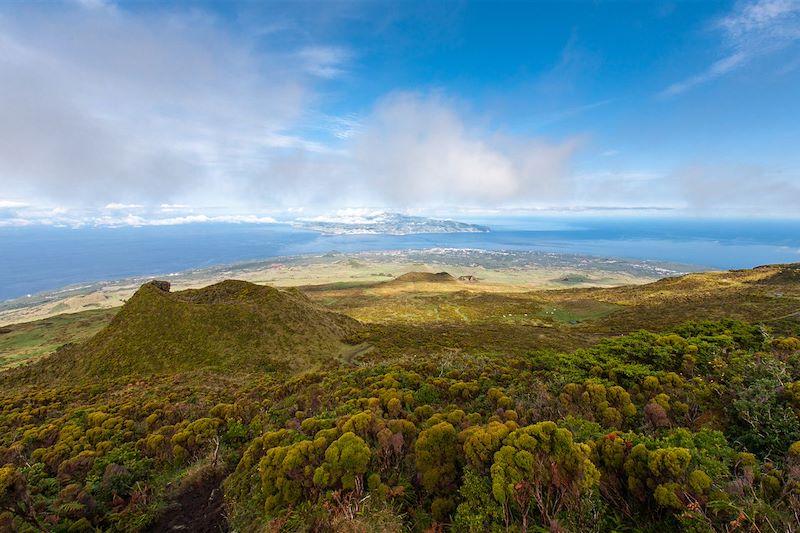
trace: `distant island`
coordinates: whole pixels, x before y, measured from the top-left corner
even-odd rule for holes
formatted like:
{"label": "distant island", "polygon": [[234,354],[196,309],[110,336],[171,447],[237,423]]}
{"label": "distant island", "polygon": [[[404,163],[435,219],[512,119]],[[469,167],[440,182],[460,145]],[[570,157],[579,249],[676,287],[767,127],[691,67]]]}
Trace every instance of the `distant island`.
{"label": "distant island", "polygon": [[315,231],[330,235],[378,234],[389,235],[404,235],[430,233],[481,233],[490,231],[490,227],[456,221],[405,215],[397,213],[386,213],[380,212],[363,215],[349,216],[316,217],[292,221],[291,225],[297,228]]}

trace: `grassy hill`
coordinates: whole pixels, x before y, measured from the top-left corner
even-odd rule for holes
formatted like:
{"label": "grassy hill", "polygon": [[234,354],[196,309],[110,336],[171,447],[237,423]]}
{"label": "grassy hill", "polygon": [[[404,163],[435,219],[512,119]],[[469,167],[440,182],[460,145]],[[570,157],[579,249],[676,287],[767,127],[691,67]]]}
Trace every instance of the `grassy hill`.
{"label": "grassy hill", "polygon": [[295,290],[281,290],[239,281],[228,280],[205,288],[171,292],[167,283],[153,282],[143,285],[118,312],[107,326],[86,342],[61,351],[48,361],[48,366],[71,376],[108,376],[177,372],[206,367],[242,371],[269,371],[281,368],[309,368],[316,364],[335,359],[345,348],[341,340],[361,329],[361,325],[351,318],[328,311],[312,303],[301,293]]}
{"label": "grassy hill", "polygon": [[458,281],[452,275],[446,272],[431,273],[427,272],[408,272],[397,277],[388,283],[452,283]]}

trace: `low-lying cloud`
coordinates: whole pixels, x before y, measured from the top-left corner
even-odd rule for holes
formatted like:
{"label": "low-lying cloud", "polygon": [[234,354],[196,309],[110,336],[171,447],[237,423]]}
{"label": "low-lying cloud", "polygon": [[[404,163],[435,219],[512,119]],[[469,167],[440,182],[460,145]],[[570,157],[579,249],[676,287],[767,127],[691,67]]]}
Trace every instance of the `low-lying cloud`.
{"label": "low-lying cloud", "polygon": [[162,12],[144,10],[134,13],[100,2],[40,9],[36,4],[7,7],[0,17],[0,170],[6,192],[54,205],[105,207],[117,211],[167,203],[261,207],[368,205],[498,204],[524,200],[552,200],[561,194],[571,158],[581,143],[578,136],[555,142],[540,138],[509,135],[479,126],[443,96],[403,93],[386,97],[363,116],[327,117],[327,131],[304,134],[316,102],[316,85],[344,74],[353,52],[334,44],[306,43],[289,48],[265,45],[262,36],[236,35],[200,11]]}
{"label": "low-lying cloud", "polygon": [[[381,209],[485,209],[637,205],[707,207],[736,205],[792,207],[800,202],[795,178],[733,166],[683,170],[629,168],[625,162],[586,164],[585,151],[591,151],[588,133],[579,131],[548,137],[531,130],[530,123],[550,124],[586,110],[609,105],[613,98],[576,106],[545,120],[529,122],[528,130],[498,128],[491,122],[492,110],[477,109],[443,91],[394,91],[366,102],[342,96],[346,79],[359,69],[359,51],[315,38],[302,28],[276,20],[270,28],[238,26],[197,9],[161,9],[154,3],[128,10],[98,0],[67,4],[12,3],[0,7],[0,226],[27,223],[129,225],[204,222],[271,222],[275,213],[317,213],[349,206],[375,206]],[[740,4],[713,26],[722,36],[718,59],[704,71],[666,88],[663,95],[676,95],[748,64],[754,57],[800,43],[800,4],[786,0],[762,0]]]}
{"label": "low-lying cloud", "polygon": [[[705,212],[715,207],[722,206],[735,212],[744,212],[762,215],[782,214],[786,212],[786,206],[800,206],[800,183],[794,176],[773,168],[752,165],[745,167],[737,165],[691,165],[677,171],[668,178],[677,185],[678,192],[686,201],[686,207],[692,211]],[[792,208],[789,213],[796,214],[796,209]]]}
{"label": "low-lying cloud", "polygon": [[529,201],[540,202],[560,199],[564,195],[570,160],[581,143],[580,137],[572,137],[560,142],[550,142],[543,139],[515,136],[472,128],[459,114],[452,103],[439,96],[401,93],[389,97],[379,103],[358,134],[353,137],[353,159],[360,174],[383,196],[382,200],[403,204],[422,205],[438,202],[473,205],[492,205]]}

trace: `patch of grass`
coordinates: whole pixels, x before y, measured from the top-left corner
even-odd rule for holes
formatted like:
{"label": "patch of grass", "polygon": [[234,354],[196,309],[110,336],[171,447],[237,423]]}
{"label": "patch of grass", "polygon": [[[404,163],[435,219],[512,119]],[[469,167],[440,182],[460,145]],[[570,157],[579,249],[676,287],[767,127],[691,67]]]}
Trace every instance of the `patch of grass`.
{"label": "patch of grass", "polygon": [[118,309],[103,309],[55,316],[47,319],[4,327],[5,333],[0,334],[0,370],[12,367],[24,362],[33,361],[53,353],[59,347],[66,344],[83,342],[96,334],[109,322],[116,313]]}
{"label": "patch of grass", "polygon": [[577,300],[569,302],[565,302],[558,306],[548,305],[544,305],[537,315],[543,318],[562,323],[575,324],[586,321],[590,321],[604,317],[622,308],[620,305],[596,301],[587,299],[588,300]]}
{"label": "patch of grass", "polygon": [[412,323],[430,323],[441,322],[474,324],[482,322],[497,323],[524,323],[540,326],[541,322],[535,317],[542,299],[531,293],[511,293],[483,292],[479,290],[465,290],[457,285],[455,291],[432,290],[432,286],[415,284],[414,289],[400,290],[384,287],[358,291],[338,291],[332,290],[309,293],[310,298],[364,322],[387,323],[395,322]]}
{"label": "patch of grass", "polygon": [[334,290],[341,290],[355,288],[365,288],[374,286],[381,282],[363,281],[342,281],[340,282],[329,283],[325,284],[300,287],[304,292],[316,292]]}
{"label": "patch of grass", "polygon": [[580,285],[589,283],[593,281],[588,275],[581,273],[575,273],[571,274],[567,274],[551,280],[556,283],[563,285]]}

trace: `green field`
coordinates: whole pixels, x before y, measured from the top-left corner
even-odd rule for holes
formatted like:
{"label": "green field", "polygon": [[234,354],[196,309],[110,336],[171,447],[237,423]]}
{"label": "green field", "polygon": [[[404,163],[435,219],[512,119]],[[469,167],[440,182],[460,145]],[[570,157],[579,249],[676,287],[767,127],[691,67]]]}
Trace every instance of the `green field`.
{"label": "green field", "polygon": [[50,318],[22,324],[0,327],[0,370],[13,367],[24,362],[34,361],[39,358],[53,353],[57,348],[69,343],[79,343],[89,338],[101,330],[116,313],[117,309],[105,309],[80,312],[80,313],[58,315]]}

